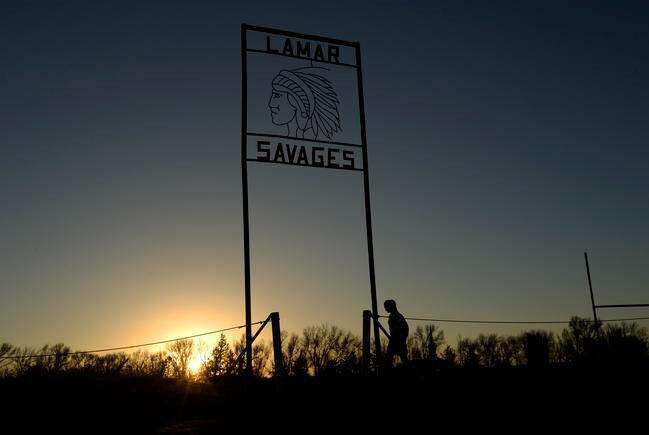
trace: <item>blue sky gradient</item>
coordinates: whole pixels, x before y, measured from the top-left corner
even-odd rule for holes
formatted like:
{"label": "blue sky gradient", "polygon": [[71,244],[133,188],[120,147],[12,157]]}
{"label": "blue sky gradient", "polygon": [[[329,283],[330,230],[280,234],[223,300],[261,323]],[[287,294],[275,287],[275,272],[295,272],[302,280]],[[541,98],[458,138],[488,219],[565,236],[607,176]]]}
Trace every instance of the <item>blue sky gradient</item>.
{"label": "blue sky gradient", "polygon": [[[552,320],[590,314],[582,251],[588,250],[599,303],[649,302],[649,54],[648,6],[643,2],[546,2],[522,5],[517,2],[281,3],[159,2],[108,2],[14,3],[0,17],[0,115],[0,339],[22,346],[63,341],[80,348],[134,343],[230,326],[244,321],[240,164],[240,26],[241,22],[360,41],[362,45],[379,299],[395,298],[404,313],[415,316],[521,320]],[[283,326],[295,332],[310,324],[331,323],[360,332],[361,312],[370,304],[361,173],[250,164],[253,318],[280,310]],[[519,326],[442,325],[450,342],[459,334],[519,332]],[[601,316],[643,315],[645,310],[608,311]]]}

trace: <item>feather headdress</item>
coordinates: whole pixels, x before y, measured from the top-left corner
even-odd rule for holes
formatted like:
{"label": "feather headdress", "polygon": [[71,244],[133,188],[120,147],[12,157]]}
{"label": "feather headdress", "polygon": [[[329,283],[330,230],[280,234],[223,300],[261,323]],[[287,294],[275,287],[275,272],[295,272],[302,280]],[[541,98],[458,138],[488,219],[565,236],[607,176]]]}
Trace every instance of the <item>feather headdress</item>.
{"label": "feather headdress", "polygon": [[274,90],[288,93],[293,96],[298,106],[297,108],[303,121],[303,128],[307,126],[309,119],[316,139],[320,133],[331,140],[333,135],[341,130],[341,125],[338,107],[340,103],[337,95],[330,81],[318,72],[327,70],[323,68],[307,67],[290,70],[282,70],[273,80],[272,85]]}

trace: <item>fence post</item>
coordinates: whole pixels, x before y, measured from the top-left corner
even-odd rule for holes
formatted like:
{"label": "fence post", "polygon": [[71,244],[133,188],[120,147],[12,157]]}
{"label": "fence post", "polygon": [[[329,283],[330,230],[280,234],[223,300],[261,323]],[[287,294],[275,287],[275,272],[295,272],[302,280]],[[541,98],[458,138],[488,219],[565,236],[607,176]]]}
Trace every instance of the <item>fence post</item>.
{"label": "fence post", "polygon": [[283,376],[283,371],[282,350],[281,341],[280,318],[278,312],[273,312],[270,314],[271,320],[272,335],[273,347],[274,363],[275,371],[275,376]]}
{"label": "fence post", "polygon": [[370,333],[371,311],[367,310],[363,310],[362,341],[362,374],[368,374],[369,370],[370,354]]}

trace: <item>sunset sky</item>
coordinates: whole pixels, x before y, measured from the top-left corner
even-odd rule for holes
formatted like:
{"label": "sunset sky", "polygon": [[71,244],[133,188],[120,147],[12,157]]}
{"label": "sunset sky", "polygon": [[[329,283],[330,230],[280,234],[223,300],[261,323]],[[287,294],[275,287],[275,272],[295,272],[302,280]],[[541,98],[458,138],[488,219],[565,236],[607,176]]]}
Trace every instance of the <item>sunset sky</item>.
{"label": "sunset sky", "polygon": [[[32,346],[62,341],[78,349],[132,344],[228,327],[244,321],[242,214],[240,163],[241,81],[240,28],[241,22],[360,41],[362,48],[378,298],[395,298],[402,312],[410,316],[466,319],[561,320],[591,314],[582,253],[589,252],[596,295],[599,303],[649,303],[649,8],[646,2],[538,2],[524,6],[513,2],[372,2],[155,2],[11,2],[0,15],[0,341]],[[362,310],[370,307],[363,196],[361,173],[251,163],[249,169],[252,252],[252,305],[254,321],[279,310],[283,328],[298,332],[307,325],[329,323],[360,332]],[[522,326],[441,325],[451,343],[457,336],[521,331]],[[647,310],[608,310],[601,317],[648,316]]]}

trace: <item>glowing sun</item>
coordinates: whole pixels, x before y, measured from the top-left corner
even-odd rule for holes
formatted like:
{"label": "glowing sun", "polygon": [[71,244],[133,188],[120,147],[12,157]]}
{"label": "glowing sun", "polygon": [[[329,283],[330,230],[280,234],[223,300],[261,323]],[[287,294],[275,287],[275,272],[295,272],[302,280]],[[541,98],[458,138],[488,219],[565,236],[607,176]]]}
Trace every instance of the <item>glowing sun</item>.
{"label": "glowing sun", "polygon": [[202,360],[199,356],[195,356],[189,361],[188,366],[188,368],[190,372],[194,375],[198,374],[203,364]]}

